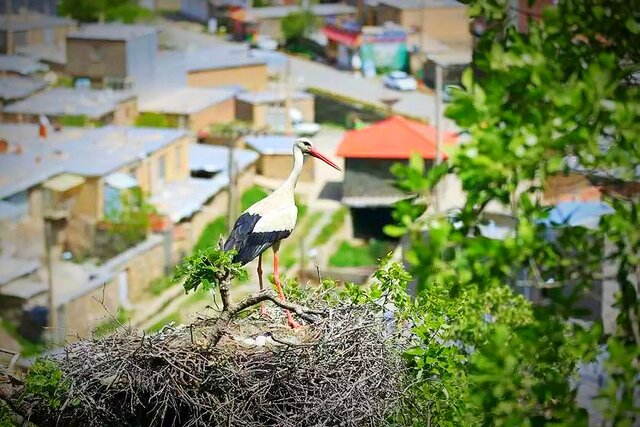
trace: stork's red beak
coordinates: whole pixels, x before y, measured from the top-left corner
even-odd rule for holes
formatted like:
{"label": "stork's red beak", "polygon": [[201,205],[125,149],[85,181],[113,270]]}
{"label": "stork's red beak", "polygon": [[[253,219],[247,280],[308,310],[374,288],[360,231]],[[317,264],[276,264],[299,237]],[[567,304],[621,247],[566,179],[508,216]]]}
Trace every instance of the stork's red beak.
{"label": "stork's red beak", "polygon": [[337,165],[322,154],[319,152],[314,148],[309,148],[309,150],[308,154],[323,161],[327,164],[339,171],[341,171],[341,170]]}

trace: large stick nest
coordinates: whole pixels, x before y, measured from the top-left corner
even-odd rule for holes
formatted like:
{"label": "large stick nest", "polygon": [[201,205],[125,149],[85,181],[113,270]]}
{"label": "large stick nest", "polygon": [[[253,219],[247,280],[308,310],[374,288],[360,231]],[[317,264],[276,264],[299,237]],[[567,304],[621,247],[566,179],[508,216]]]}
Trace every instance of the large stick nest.
{"label": "large stick nest", "polygon": [[[260,320],[254,315],[233,321],[228,325],[222,338],[214,346],[207,340],[216,319],[201,320],[194,325],[172,328],[144,337],[131,331],[103,339],[87,340],[70,345],[55,359],[65,378],[70,380],[63,405],[54,411],[41,405],[32,405],[32,419],[39,420],[41,425],[113,426],[218,426],[381,426],[401,396],[403,364],[393,348],[394,333],[377,308],[365,306],[326,308],[326,316],[297,330],[290,330],[277,322]],[[271,334],[264,345],[253,345],[253,338]]]}

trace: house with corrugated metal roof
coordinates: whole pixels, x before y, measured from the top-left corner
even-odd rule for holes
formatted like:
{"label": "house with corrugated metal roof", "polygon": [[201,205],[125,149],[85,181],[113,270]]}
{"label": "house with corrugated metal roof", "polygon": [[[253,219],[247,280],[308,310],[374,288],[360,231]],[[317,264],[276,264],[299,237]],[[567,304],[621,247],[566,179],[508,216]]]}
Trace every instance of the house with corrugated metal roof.
{"label": "house with corrugated metal roof", "polygon": [[[298,5],[278,5],[258,8],[237,8],[229,14],[232,22],[232,32],[235,39],[241,41],[257,35],[270,37],[276,40],[282,41],[281,19],[288,15],[294,13],[302,11],[302,7]],[[328,21],[338,23],[348,20],[355,19],[357,11],[355,7],[342,3],[320,3],[310,5],[310,11],[316,18],[321,26]]]}
{"label": "house with corrugated metal roof", "polygon": [[8,55],[0,54],[0,76],[32,76],[42,74],[49,70],[48,66],[30,57],[18,55]]}
{"label": "house with corrugated metal roof", "polygon": [[[276,180],[283,180],[287,178],[293,166],[292,147],[297,138],[292,136],[278,135],[260,135],[246,137],[245,142],[247,146],[260,155],[256,170],[259,175]],[[305,161],[299,180],[301,182],[314,182],[315,178],[315,172],[314,168],[315,162],[311,161]]]}
{"label": "house with corrugated metal roof", "polygon": [[0,101],[3,105],[24,99],[42,90],[48,86],[47,82],[43,80],[20,76],[0,76]]}
{"label": "house with corrugated metal roof", "polygon": [[186,65],[187,79],[187,85],[195,87],[207,87],[218,86],[239,85],[248,90],[255,91],[261,91],[267,89],[268,71],[266,59],[252,56],[248,51],[229,52],[224,50],[216,52],[204,52],[195,59],[192,55],[188,60]]}
{"label": "house with corrugated metal roof", "polygon": [[166,127],[176,127],[182,129],[188,129],[195,132],[208,132],[210,127],[215,124],[232,122],[235,118],[235,96],[238,90],[231,88],[205,88],[183,87],[156,92],[146,92],[139,98],[138,107],[140,114],[138,118],[138,125],[150,125]]}
{"label": "house with corrugated metal roof", "polygon": [[[62,327],[73,329],[84,335],[105,315],[98,302],[104,296],[106,305],[114,311],[120,306],[129,307],[145,297],[146,288],[151,280],[164,276],[174,264],[192,248],[207,223],[225,213],[230,174],[240,192],[253,184],[257,154],[247,150],[236,150],[229,175],[228,148],[199,145],[183,130],[110,126],[99,128],[67,128],[41,136],[37,126],[29,124],[0,124],[0,258],[0,294],[4,304],[0,308],[2,317],[20,323],[36,309],[47,309],[48,275],[43,259],[46,236],[50,250],[55,301]],[[116,212],[124,206],[126,194],[134,194],[138,190],[147,195],[144,199],[154,208],[150,214],[152,232],[113,253],[107,251],[118,229]],[[110,254],[97,262],[93,258],[103,253]]]}
{"label": "house with corrugated metal roof", "polygon": [[78,88],[56,87],[36,94],[7,106],[0,114],[0,120],[4,123],[38,123],[42,114],[61,124],[78,126],[91,125],[128,125],[133,124],[138,114],[137,101],[135,94],[129,91],[98,90]]}
{"label": "house with corrugated metal roof", "polygon": [[128,25],[116,23],[106,24],[89,24],[82,26],[79,30],[69,33],[66,39],[66,73],[76,79],[83,78],[90,79],[93,85],[100,87],[107,87],[115,89],[131,88],[155,73],[158,44],[157,30],[154,26],[138,25]]}
{"label": "house with corrugated metal roof", "polygon": [[[397,116],[392,116],[363,129],[347,131],[338,148],[336,155],[345,159],[345,172],[343,187],[342,203],[349,207],[353,222],[354,236],[359,237],[382,237],[382,227],[392,222],[391,215],[394,203],[406,198],[406,194],[392,185],[395,180],[390,168],[397,163],[406,163],[415,152],[426,160],[426,169],[430,168],[436,157],[436,131],[434,127]],[[443,136],[444,148],[456,143],[457,137],[454,133],[445,132]],[[443,158],[446,158],[446,150],[442,151]]]}
{"label": "house with corrugated metal roof", "polygon": [[[284,127],[286,115],[285,103],[287,97],[284,91],[268,90],[262,91],[244,92],[237,95],[236,102],[236,119],[250,123],[254,129],[270,128],[275,131],[278,127]],[[305,92],[295,91],[289,94],[290,109],[295,109],[300,121],[305,122],[313,123],[315,118],[315,99],[313,95]]]}
{"label": "house with corrugated metal roof", "polygon": [[[50,14],[44,14],[25,11],[18,13],[6,14],[0,15],[0,52],[5,53],[15,53],[17,48],[33,45],[44,45],[51,46],[63,44],[67,34],[75,29],[77,25],[75,21],[66,17],[61,17]],[[6,37],[10,31],[11,37]]]}

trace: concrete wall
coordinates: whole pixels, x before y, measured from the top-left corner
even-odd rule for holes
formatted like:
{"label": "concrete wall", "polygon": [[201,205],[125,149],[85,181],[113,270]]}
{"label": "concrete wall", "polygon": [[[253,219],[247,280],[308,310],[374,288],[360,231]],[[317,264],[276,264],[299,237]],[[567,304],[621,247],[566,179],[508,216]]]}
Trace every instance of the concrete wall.
{"label": "concrete wall", "polygon": [[127,79],[135,84],[145,80],[155,73],[158,44],[158,37],[156,32],[152,32],[129,40],[126,44],[126,52],[125,63]]}
{"label": "concrete wall", "polygon": [[130,302],[135,304],[143,299],[146,294],[146,289],[152,280],[165,276],[165,265],[164,248],[162,242],[149,250],[144,252],[130,260],[118,270],[127,272],[128,284],[128,295]]}
{"label": "concrete wall", "polygon": [[240,85],[251,91],[260,91],[266,89],[268,76],[266,63],[242,67],[194,71],[188,72],[187,77],[187,85],[195,87],[208,87],[230,85]]}
{"label": "concrete wall", "polygon": [[452,47],[456,47],[460,46],[470,48],[471,44],[471,37],[469,29],[469,20],[467,6],[417,9],[401,9],[385,4],[379,4],[376,11],[376,19],[377,25],[382,25],[386,22],[393,22],[409,29],[413,29],[419,31],[422,29],[426,35],[439,40]]}
{"label": "concrete wall", "polygon": [[113,121],[114,125],[133,125],[138,115],[137,100],[136,98],[118,104],[114,112]]}
{"label": "concrete wall", "polygon": [[[293,165],[293,157],[289,154],[284,155],[264,155],[260,156],[258,166],[258,173],[266,177],[278,179],[286,179],[290,173]],[[299,179],[302,182],[311,182],[315,181],[314,163],[313,159],[307,159],[304,164],[302,172]]]}
{"label": "concrete wall", "polygon": [[193,114],[189,117],[188,124],[189,129],[196,132],[203,129],[207,130],[212,125],[218,123],[227,123],[232,121],[236,118],[235,107],[235,100],[232,98],[229,99]]}
{"label": "concrete wall", "polygon": [[101,219],[103,215],[104,193],[104,183],[102,177],[95,177],[93,178],[86,178],[86,182],[81,186],[78,192],[71,212],[73,217],[80,217],[96,219],[96,220]]}
{"label": "concrete wall", "polygon": [[110,318],[100,303],[104,295],[104,303],[113,314],[125,301],[120,300],[118,285],[118,272],[126,272],[128,287],[128,301],[134,303],[142,301],[146,294],[146,289],[150,282],[165,275],[164,264],[164,249],[162,241],[158,241],[157,243],[135,255],[118,266],[115,274],[105,285],[83,295],[70,301],[63,306],[64,320],[64,327],[73,331],[77,331],[81,337],[89,335],[96,326]]}
{"label": "concrete wall", "polygon": [[186,178],[190,175],[188,160],[188,151],[189,137],[184,137],[166,146],[162,149],[155,152],[135,166],[128,166],[120,170],[120,172],[127,173],[134,169],[134,174],[141,189],[146,193],[152,194],[162,189],[162,183],[159,176],[160,164],[161,160],[165,162],[165,182],[179,181]]}
{"label": "concrete wall", "polygon": [[[19,47],[34,45],[58,45],[64,43],[68,33],[76,29],[76,24],[69,24],[71,25],[66,25],[48,28],[37,28],[25,31],[14,31],[13,36],[13,52],[15,53],[16,48]],[[3,53],[7,53],[6,37],[7,33],[6,31],[0,31],[0,51]],[[20,19],[17,15],[15,19]]]}
{"label": "concrete wall", "polygon": [[87,77],[95,79],[101,79],[105,77],[122,78],[126,77],[127,73],[126,56],[126,43],[122,41],[92,40],[82,39],[67,39],[66,45],[67,57],[67,62],[66,73],[74,77]]}
{"label": "concrete wall", "polygon": [[[268,103],[260,104],[253,104],[245,102],[241,100],[236,100],[236,118],[239,120],[251,123],[254,128],[260,128],[270,125],[267,121],[268,112],[271,107],[277,105]],[[314,98],[304,98],[306,99],[294,100],[291,103],[291,107],[300,110],[303,116],[303,120],[307,122],[314,122],[315,118],[315,102]],[[280,105],[283,103],[277,103]]]}
{"label": "concrete wall", "polygon": [[102,306],[100,302],[104,299],[104,305],[108,308],[110,312],[115,314],[120,304],[118,293],[118,289],[117,278],[105,283],[104,288],[100,287],[65,304],[61,309],[63,316],[59,316],[59,320],[62,326],[71,332],[70,336],[73,337],[75,332],[79,337],[85,337],[89,336],[94,328],[101,323],[110,319],[109,315]]}
{"label": "concrete wall", "polygon": [[[557,203],[561,201],[574,200],[582,200],[586,197],[595,195],[595,199],[599,198],[599,192],[592,185],[586,176],[581,174],[571,173],[567,175],[557,175],[548,177],[546,181],[543,197],[544,203]],[[598,194],[591,194],[591,188]]]}

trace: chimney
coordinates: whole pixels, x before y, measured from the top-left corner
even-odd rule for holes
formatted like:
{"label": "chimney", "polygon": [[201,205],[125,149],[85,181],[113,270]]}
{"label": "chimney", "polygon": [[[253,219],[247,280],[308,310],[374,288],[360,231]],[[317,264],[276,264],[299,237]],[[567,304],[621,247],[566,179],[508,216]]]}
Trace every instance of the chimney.
{"label": "chimney", "polygon": [[51,125],[51,124],[48,118],[44,115],[40,115],[39,120],[39,136],[44,139],[48,138],[47,137],[48,129]]}

